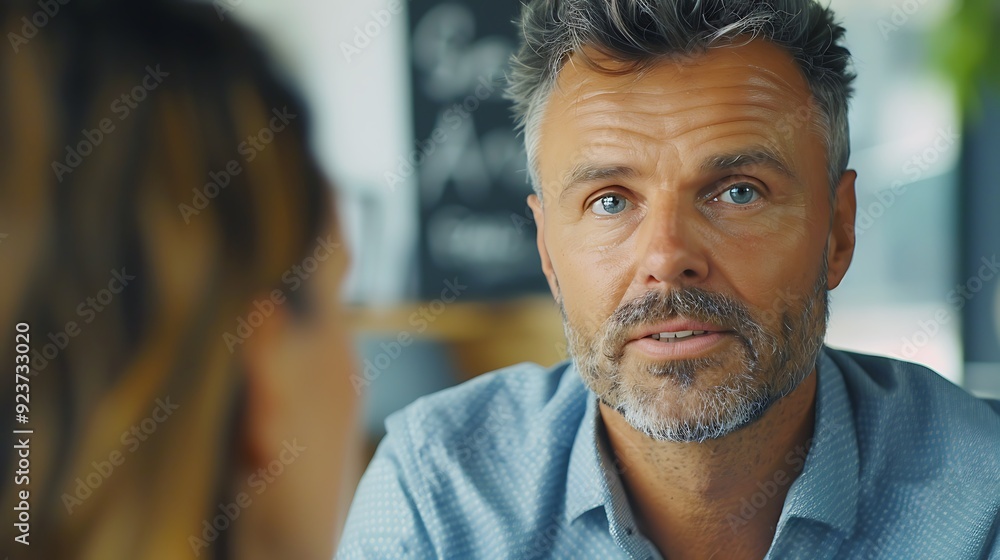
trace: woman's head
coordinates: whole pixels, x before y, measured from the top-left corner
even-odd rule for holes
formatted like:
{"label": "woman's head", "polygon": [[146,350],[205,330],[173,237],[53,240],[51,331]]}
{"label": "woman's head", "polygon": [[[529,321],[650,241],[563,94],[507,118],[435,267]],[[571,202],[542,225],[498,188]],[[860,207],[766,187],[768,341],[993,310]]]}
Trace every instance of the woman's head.
{"label": "woman's head", "polygon": [[[212,6],[159,2],[100,1],[65,5],[31,36],[0,53],[0,234],[0,257],[6,270],[0,282],[0,329],[5,341],[14,341],[16,323],[30,324],[32,463],[30,480],[33,551],[45,548],[59,558],[211,557],[221,550],[246,558],[251,540],[289,557],[319,557],[331,551],[341,446],[353,408],[350,385],[343,370],[350,362],[335,295],[348,260],[340,243],[327,183],[308,150],[305,107],[278,81],[246,33],[218,18]],[[15,0],[0,7],[2,28],[21,30],[39,5]],[[12,386],[7,384],[1,407],[6,418],[14,418]],[[13,344],[0,344],[0,359],[14,364]],[[11,503],[18,488],[5,483],[2,503]]]}

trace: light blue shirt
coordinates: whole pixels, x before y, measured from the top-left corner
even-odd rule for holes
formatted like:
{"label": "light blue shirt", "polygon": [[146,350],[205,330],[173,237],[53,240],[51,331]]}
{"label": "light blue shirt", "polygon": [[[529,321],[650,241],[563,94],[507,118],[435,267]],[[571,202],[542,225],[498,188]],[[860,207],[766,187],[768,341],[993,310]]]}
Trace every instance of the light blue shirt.
{"label": "light blue shirt", "polygon": [[[531,363],[514,366],[419,400],[387,419],[387,432],[357,490],[337,558],[564,558],[568,559],[661,558],[655,547],[638,531],[611,452],[607,450],[596,399],[568,362],[547,370]],[[892,558],[919,559],[1000,559],[1000,401],[978,400],[924,367],[888,359],[825,349],[819,361],[814,439],[804,462],[793,453],[785,457],[790,473],[798,466],[802,474],[790,485],[767,559]],[[730,519],[733,527],[752,514],[773,489],[766,482]]]}

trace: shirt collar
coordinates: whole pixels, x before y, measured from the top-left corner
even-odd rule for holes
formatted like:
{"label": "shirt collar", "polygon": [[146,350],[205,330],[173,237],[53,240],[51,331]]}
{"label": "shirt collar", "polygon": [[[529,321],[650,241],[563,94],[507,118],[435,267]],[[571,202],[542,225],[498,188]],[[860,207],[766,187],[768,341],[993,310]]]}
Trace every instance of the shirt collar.
{"label": "shirt collar", "polygon": [[[854,417],[842,373],[823,348],[817,367],[817,390],[814,435],[802,472],[789,489],[779,522],[779,529],[792,517],[817,521],[845,533],[850,532],[856,522],[859,486],[859,456]],[[586,409],[571,449],[566,487],[566,521],[571,522],[591,509],[604,505],[618,510],[624,497],[612,453],[598,436],[602,427],[596,395],[586,390]],[[579,377],[574,365],[572,375]]]}
{"label": "shirt collar", "polygon": [[[587,399],[585,412],[570,453],[566,492],[565,522],[569,524],[588,512],[603,506],[608,531],[615,542],[633,558],[661,559],[660,555],[651,544],[637,529],[615,460],[604,435],[596,396],[588,390],[585,394]],[[572,375],[579,375],[574,369]]]}
{"label": "shirt collar", "polygon": [[854,414],[842,373],[824,348],[817,365],[818,385],[816,401],[814,436],[802,472],[789,489],[779,522],[779,529],[788,518],[794,517],[816,521],[846,534],[851,532],[856,522],[859,494],[859,454]]}
{"label": "shirt collar", "polygon": [[[565,514],[567,522],[571,522],[586,512],[603,505],[610,494],[606,473],[614,471],[608,468],[614,463],[610,458],[613,454],[605,452],[598,436],[598,423],[600,419],[598,412],[598,402],[595,394],[588,389],[584,393],[587,400],[585,412],[575,437],[570,453],[566,486],[566,503]],[[573,375],[582,383],[574,364],[568,374]]]}

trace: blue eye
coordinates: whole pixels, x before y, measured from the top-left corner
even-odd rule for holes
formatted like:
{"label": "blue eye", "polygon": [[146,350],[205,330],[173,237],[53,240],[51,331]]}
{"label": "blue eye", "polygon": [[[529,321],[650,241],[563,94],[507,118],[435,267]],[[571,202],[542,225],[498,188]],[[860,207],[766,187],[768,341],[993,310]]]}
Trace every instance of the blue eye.
{"label": "blue eye", "polygon": [[737,205],[747,205],[757,200],[760,196],[756,188],[747,183],[741,183],[732,186],[727,190],[721,193],[717,199],[726,202]]}
{"label": "blue eye", "polygon": [[607,216],[608,215],[614,215],[620,213],[626,209],[629,203],[627,199],[617,194],[607,194],[597,199],[592,205],[592,209],[595,214]]}

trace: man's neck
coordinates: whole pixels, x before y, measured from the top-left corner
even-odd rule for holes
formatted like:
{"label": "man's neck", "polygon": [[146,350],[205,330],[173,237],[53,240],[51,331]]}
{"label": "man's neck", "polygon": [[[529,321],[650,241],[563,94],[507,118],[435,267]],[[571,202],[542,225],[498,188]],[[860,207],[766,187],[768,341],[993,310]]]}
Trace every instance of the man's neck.
{"label": "man's neck", "polygon": [[702,443],[678,443],[653,440],[630,426],[619,413],[601,403],[600,410],[609,443],[621,466],[621,476],[639,527],[668,560],[711,558],[763,558],[769,548],[788,489],[801,471],[813,432],[817,375],[815,369],[793,392],[774,404],[754,423],[724,437]]}

